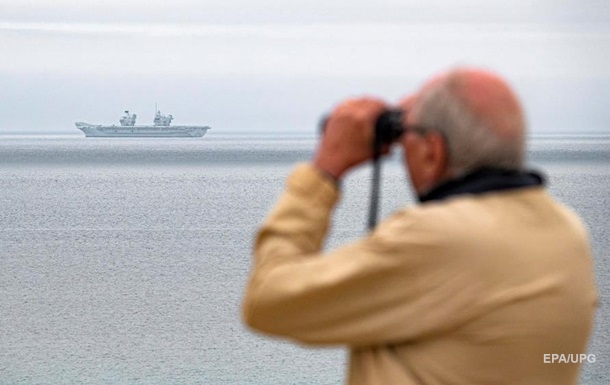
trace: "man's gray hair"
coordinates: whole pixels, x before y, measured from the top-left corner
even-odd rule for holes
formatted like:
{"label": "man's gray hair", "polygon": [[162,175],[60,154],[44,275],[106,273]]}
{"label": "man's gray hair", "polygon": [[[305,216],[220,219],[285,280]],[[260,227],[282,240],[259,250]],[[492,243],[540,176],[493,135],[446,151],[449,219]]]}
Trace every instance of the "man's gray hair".
{"label": "man's gray hair", "polygon": [[518,124],[520,134],[506,138],[502,137],[494,127],[488,127],[482,119],[474,114],[464,101],[460,99],[456,91],[456,85],[449,78],[423,92],[419,101],[412,112],[417,125],[422,127],[424,131],[434,130],[444,135],[448,149],[447,170],[454,175],[458,175],[472,171],[482,167],[488,167],[518,170],[523,168],[524,146],[524,124],[522,116],[507,116],[512,120],[512,124]]}

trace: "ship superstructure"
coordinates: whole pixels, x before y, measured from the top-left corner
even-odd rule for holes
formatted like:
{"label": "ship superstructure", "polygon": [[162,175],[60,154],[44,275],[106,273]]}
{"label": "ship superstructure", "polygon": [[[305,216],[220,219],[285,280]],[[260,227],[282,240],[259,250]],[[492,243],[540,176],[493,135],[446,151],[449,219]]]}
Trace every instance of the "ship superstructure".
{"label": "ship superstructure", "polygon": [[206,126],[170,126],[173,116],[171,115],[163,115],[157,108],[152,125],[136,125],[137,114],[130,114],[128,109],[119,120],[120,125],[94,125],[82,122],[75,122],[77,128],[85,133],[86,137],[202,137],[212,127]]}

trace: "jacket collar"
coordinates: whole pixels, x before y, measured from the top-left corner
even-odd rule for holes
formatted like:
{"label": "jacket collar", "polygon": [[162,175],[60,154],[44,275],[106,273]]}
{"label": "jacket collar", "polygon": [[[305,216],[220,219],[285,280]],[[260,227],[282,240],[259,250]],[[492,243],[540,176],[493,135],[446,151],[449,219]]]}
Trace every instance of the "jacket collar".
{"label": "jacket collar", "polygon": [[543,176],[536,172],[529,172],[514,170],[490,168],[482,168],[473,172],[451,180],[442,183],[431,190],[427,193],[419,197],[419,201],[423,203],[428,201],[441,200],[452,196],[464,194],[476,194],[515,189],[533,186],[539,186],[544,185],[545,181]]}

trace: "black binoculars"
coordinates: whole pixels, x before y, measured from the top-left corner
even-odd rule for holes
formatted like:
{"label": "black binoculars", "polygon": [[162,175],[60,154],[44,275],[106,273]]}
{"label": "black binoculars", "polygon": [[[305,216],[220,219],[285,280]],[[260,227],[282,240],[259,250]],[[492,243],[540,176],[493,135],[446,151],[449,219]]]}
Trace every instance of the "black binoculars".
{"label": "black binoculars", "polygon": [[389,109],[382,112],[377,119],[375,123],[375,142],[382,145],[388,145],[394,142],[405,132],[405,128],[403,124],[404,111],[397,109]]}
{"label": "black binoculars", "polygon": [[[374,145],[389,145],[396,141],[405,131],[403,121],[404,111],[397,109],[387,109],[382,112],[375,121],[374,130]],[[323,134],[328,118],[328,116],[324,116],[320,123],[320,133]]]}

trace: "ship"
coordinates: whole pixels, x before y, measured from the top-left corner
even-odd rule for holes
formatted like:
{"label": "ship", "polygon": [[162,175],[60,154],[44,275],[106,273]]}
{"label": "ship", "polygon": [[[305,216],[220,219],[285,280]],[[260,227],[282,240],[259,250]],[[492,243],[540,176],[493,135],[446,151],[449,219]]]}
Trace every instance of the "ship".
{"label": "ship", "polygon": [[120,125],[97,125],[80,122],[75,123],[76,127],[84,133],[86,137],[203,137],[211,127],[207,126],[170,126],[173,116],[171,115],[162,115],[159,110],[155,108],[156,112],[153,121],[153,125],[135,125],[137,116],[135,113],[131,114],[129,110],[125,110],[125,114],[119,120]]}

